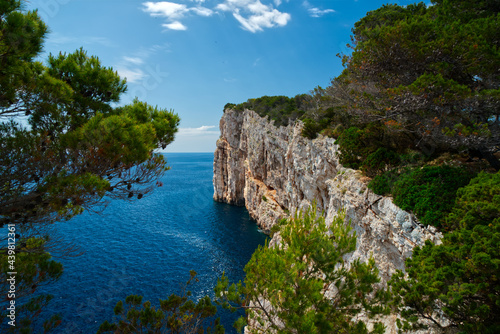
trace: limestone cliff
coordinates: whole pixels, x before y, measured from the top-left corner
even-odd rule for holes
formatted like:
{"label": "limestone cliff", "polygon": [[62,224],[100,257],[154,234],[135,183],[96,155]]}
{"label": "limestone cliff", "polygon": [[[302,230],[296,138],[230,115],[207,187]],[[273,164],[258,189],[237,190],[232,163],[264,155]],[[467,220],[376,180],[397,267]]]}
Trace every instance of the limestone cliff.
{"label": "limestone cliff", "polygon": [[[438,243],[441,236],[434,228],[422,226],[413,216],[394,205],[391,198],[377,195],[367,188],[367,179],[359,172],[342,166],[338,160],[338,149],[334,139],[322,137],[310,140],[301,136],[302,124],[298,122],[292,126],[277,128],[264,118],[249,110],[241,111],[226,110],[220,122],[221,136],[217,143],[214,159],[214,200],[239,205],[245,205],[250,214],[264,231],[269,231],[272,226],[284,216],[310,204],[314,199],[318,207],[326,213],[327,223],[340,210],[344,209],[357,235],[357,247],[355,252],[350,255],[351,259],[359,258],[365,261],[373,253],[382,278],[385,283],[395,270],[404,268],[404,261],[411,253],[414,246],[422,244],[428,239]],[[388,332],[396,332],[394,328],[388,328]]]}

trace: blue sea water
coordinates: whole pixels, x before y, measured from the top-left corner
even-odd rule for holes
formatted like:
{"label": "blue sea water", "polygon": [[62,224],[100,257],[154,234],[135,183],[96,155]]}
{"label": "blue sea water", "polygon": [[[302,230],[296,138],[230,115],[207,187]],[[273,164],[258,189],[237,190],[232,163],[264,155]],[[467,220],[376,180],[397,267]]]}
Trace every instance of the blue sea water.
{"label": "blue sea water", "polygon": [[[57,233],[67,242],[86,252],[79,257],[66,257],[60,260],[64,266],[64,272],[59,281],[43,288],[55,296],[45,314],[60,313],[64,321],[55,333],[95,333],[103,321],[112,319],[114,305],[130,294],[138,294],[155,304],[159,298],[164,299],[172,293],[179,293],[181,285],[189,279],[189,270],[196,270],[199,282],[190,287],[195,299],[207,294],[213,297],[213,288],[224,271],[231,281],[241,280],[244,275],[243,269],[257,246],[265,242],[266,236],[260,232],[244,208],[231,206],[213,201],[213,153],[172,153],[165,155],[171,168],[162,179],[164,186],[156,189],[151,194],[133,202],[113,201],[101,215],[84,213],[70,221],[56,224]],[[220,314],[227,333],[235,332],[231,326],[237,315],[226,312]]]}

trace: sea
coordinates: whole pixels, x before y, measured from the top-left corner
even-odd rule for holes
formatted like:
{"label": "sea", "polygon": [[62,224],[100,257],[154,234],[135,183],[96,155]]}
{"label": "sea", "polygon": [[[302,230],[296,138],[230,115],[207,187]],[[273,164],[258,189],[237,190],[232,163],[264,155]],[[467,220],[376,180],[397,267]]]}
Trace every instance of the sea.
{"label": "sea", "polygon": [[[101,323],[106,320],[113,320],[113,309],[117,302],[132,294],[143,295],[143,301],[149,300],[154,305],[158,305],[158,299],[165,299],[172,293],[180,293],[184,284],[189,278],[189,270],[195,270],[199,281],[189,286],[195,300],[205,295],[214,296],[213,289],[219,277],[225,273],[233,283],[244,278],[244,267],[257,247],[264,244],[267,236],[260,231],[245,209],[213,201],[213,153],[165,153],[170,168],[161,179],[163,185],[141,199],[132,202],[115,200],[100,214],[85,213],[66,222],[56,223],[55,236],[64,248],[75,248],[79,256],[64,256],[58,259],[64,265],[64,272],[59,280],[39,289],[51,293],[54,297],[40,318],[56,313],[62,314],[62,322],[54,333],[96,333]],[[219,315],[227,333],[237,333],[231,325],[241,314],[220,310]]]}

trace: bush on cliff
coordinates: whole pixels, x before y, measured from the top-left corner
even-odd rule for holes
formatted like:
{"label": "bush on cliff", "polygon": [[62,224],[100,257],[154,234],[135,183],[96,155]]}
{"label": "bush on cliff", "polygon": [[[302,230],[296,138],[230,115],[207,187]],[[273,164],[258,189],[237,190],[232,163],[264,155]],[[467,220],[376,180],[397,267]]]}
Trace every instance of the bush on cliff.
{"label": "bush on cliff", "polygon": [[[322,216],[317,215],[315,205],[289,219],[282,221],[277,231],[281,241],[279,245],[259,247],[245,268],[246,276],[244,283],[230,284],[224,275],[219,281],[215,291],[223,306],[230,309],[244,308],[250,320],[255,325],[249,330],[261,333],[276,331],[280,333],[336,333],[340,332],[359,333],[369,333],[363,321],[352,319],[362,311],[371,316],[385,312],[384,307],[380,305],[385,299],[384,291],[376,290],[375,285],[379,282],[378,271],[372,257],[367,264],[356,260],[348,265],[342,257],[356,248],[356,238],[350,226],[345,224],[343,214],[337,216],[329,227]],[[385,327],[381,324],[376,324],[372,333],[383,333]],[[242,318],[234,325],[240,330],[247,323],[247,319]]]}
{"label": "bush on cliff", "polygon": [[436,245],[428,241],[423,247],[415,247],[412,258],[406,259],[406,270],[407,276],[401,271],[394,275],[390,283],[391,288],[395,295],[395,304],[403,319],[402,327],[406,329],[423,327],[417,320],[427,319],[441,327],[440,314],[444,314],[450,322],[449,327],[454,327],[465,333],[500,333],[500,327],[500,252],[500,173],[492,174],[481,173],[465,187],[460,189],[453,209],[446,219],[446,224],[454,226],[455,230],[445,235],[440,245]]}
{"label": "bush on cliff", "polygon": [[278,127],[281,126],[286,126],[302,116],[305,112],[307,110],[311,108],[311,98],[306,94],[302,94],[291,98],[284,96],[265,96],[258,98],[250,99],[247,101],[240,104],[235,104],[229,103],[225,105],[224,110],[231,109],[238,111],[242,111],[246,109],[249,109],[254,111],[262,117],[269,116],[269,120],[274,121],[274,125]]}
{"label": "bush on cliff", "polygon": [[409,169],[402,173],[394,183],[391,190],[394,198],[394,203],[404,210],[413,211],[423,224],[439,227],[442,227],[446,217],[451,211],[454,205],[457,191],[460,188],[467,185],[474,175],[461,168],[446,166],[426,166],[422,168]]}

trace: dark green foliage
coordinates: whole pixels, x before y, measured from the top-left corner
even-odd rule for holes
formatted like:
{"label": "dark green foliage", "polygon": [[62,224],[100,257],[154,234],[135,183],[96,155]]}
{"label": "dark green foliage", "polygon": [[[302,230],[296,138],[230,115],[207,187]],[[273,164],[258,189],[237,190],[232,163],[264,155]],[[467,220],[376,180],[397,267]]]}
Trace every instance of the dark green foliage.
{"label": "dark green foliage", "polygon": [[500,173],[492,174],[480,173],[476,178],[472,179],[470,183],[465,187],[458,190],[456,204],[452,213],[448,216],[446,224],[451,228],[460,228],[473,229],[476,224],[487,225],[499,219],[500,207]]}
{"label": "dark green foliage", "polygon": [[455,206],[447,218],[447,224],[457,228],[445,235],[440,246],[428,242],[422,247],[415,248],[413,256],[406,261],[407,278],[402,271],[393,276],[390,285],[396,297],[395,303],[404,319],[405,328],[419,327],[417,320],[424,318],[439,323],[439,312],[443,312],[454,327],[465,333],[499,333],[500,326],[500,261],[500,174],[491,174],[481,173],[465,187],[459,190]]}
{"label": "dark green foliage", "polygon": [[308,118],[304,118],[306,119],[303,119],[303,124],[304,123],[302,131],[302,136],[303,136],[310,139],[314,139],[316,138],[318,134],[322,129],[321,125],[316,122],[312,119]]}
{"label": "dark green foliage", "polygon": [[403,209],[414,212],[419,219],[424,224],[439,227],[443,225],[445,218],[451,210],[454,204],[457,190],[462,187],[468,184],[473,175],[463,169],[449,166],[425,166],[427,167],[410,169],[400,175],[398,179],[392,186],[392,193],[394,197],[394,203]]}
{"label": "dark green foliage", "polygon": [[391,194],[394,183],[397,181],[399,174],[396,170],[391,170],[376,176],[372,179],[368,185],[368,188],[372,190],[375,193],[379,195],[387,195]]}
{"label": "dark green foliage", "polygon": [[[8,257],[5,243],[0,246],[1,282],[5,283],[8,271],[17,271],[16,305],[21,312],[17,320],[25,332],[29,332],[36,316],[49,299],[29,299],[41,284],[46,284],[58,278],[62,272],[62,265],[52,260],[46,226],[56,221],[67,220],[86,210],[101,211],[112,198],[128,199],[132,189],[138,199],[153,189],[152,183],[168,169],[164,157],[154,151],[172,142],[180,120],[172,111],[158,108],[136,100],[131,104],[118,108],[114,105],[126,90],[125,81],[111,68],[103,66],[97,57],[88,55],[82,48],[68,54],[49,55],[46,65],[35,60],[41,51],[47,28],[36,12],[23,11],[23,1],[8,0],[0,2],[0,227],[15,225],[16,270],[7,270]],[[4,297],[0,299],[0,306],[3,311],[10,301]],[[55,318],[46,323],[47,330],[59,322]],[[24,117],[30,126],[14,121]],[[64,248],[58,255],[67,255]]]}
{"label": "dark green foliage", "polygon": [[[9,332],[16,333],[32,333],[32,327],[37,318],[37,316],[50,301],[53,297],[48,294],[39,294],[35,297],[31,297],[32,293],[42,286],[44,286],[59,279],[63,271],[62,264],[53,260],[51,256],[45,249],[48,239],[44,238],[34,237],[35,238],[23,239],[18,240],[14,257],[5,248],[0,255],[0,275],[2,279],[0,282],[0,288],[4,293],[0,298],[0,303],[2,307],[0,314],[3,320],[11,321],[12,319],[7,318],[8,311],[6,311],[7,306],[10,305],[10,300],[14,300],[16,308],[15,327],[9,325]],[[53,315],[51,318],[45,321],[44,327],[47,331],[58,326],[62,319],[57,315]],[[17,275],[15,275],[15,291],[11,292],[9,281],[6,280],[11,277],[12,267],[13,266]],[[21,231],[9,226],[9,232],[14,233],[8,237],[11,237]]]}
{"label": "dark green foliage", "polygon": [[[324,110],[321,106],[317,109],[309,110],[301,119],[304,124],[302,132],[302,136],[311,139],[316,138],[319,133],[326,136],[337,138],[342,132],[345,126],[350,124],[349,118],[344,112],[342,108],[338,108],[330,107]],[[325,98],[324,96],[320,100]]]}
{"label": "dark green foliage", "polygon": [[196,276],[196,272],[191,271],[189,279],[183,289],[181,295],[171,294],[167,299],[159,301],[159,307],[152,306],[151,302],[147,301],[143,303],[142,296],[132,295],[125,298],[125,308],[123,302],[119,301],[114,309],[115,315],[120,317],[118,321],[111,323],[105,321],[99,328],[98,333],[148,333],[152,334],[169,333],[188,334],[186,333],[199,334],[206,333],[223,334],[225,331],[218,318],[214,319],[217,309],[208,296],[201,298],[195,303],[191,297],[191,292],[187,289],[192,282],[197,282]]}
{"label": "dark green foliage", "polygon": [[29,74],[29,62],[41,52],[43,45],[43,40],[48,30],[48,28],[35,11],[25,12],[21,11],[22,6],[20,1],[7,0],[9,1],[1,1],[0,8],[0,66],[1,70],[0,81],[0,116],[5,115],[14,115],[11,109],[3,109],[12,105],[16,100],[18,92],[23,85],[26,78]]}
{"label": "dark green foliage", "polygon": [[[378,151],[383,134],[380,127],[379,127],[374,124],[369,124],[368,126],[362,129],[357,127],[351,127],[343,132],[338,138],[336,142],[340,147],[340,162],[347,167],[356,168],[360,168],[365,160],[372,154]],[[378,156],[383,155],[379,153],[383,153],[389,150],[384,149],[372,157],[373,167],[375,167],[374,159]],[[394,161],[396,158],[392,158]]]}
{"label": "dark green foliage", "polygon": [[[437,151],[455,152],[465,149],[481,150],[485,156],[500,143],[500,125],[490,120],[498,114],[500,78],[496,70],[500,67],[499,38],[495,31],[500,30],[500,18],[498,14],[498,4],[494,1],[476,1],[457,0],[453,1],[433,1],[434,6],[427,6],[422,3],[405,6],[387,5],[369,13],[355,25],[353,38],[355,42],[353,53],[343,59],[346,67],[337,84],[350,92],[350,99],[356,103],[348,105],[351,113],[364,116],[368,121],[382,121],[396,133],[403,133],[413,139],[409,144],[430,145]],[[500,169],[500,162],[489,154],[487,160],[496,169]]]}
{"label": "dark green foliage", "polygon": [[[418,168],[426,163],[428,159],[422,154],[418,152],[412,152],[404,154],[397,154],[391,151],[387,152],[385,148],[380,148],[380,158],[383,162],[379,165],[375,162],[375,166],[381,166],[385,168],[374,169],[377,173],[369,183],[368,186],[374,193],[381,195],[390,195],[392,192],[394,183],[398,180],[399,176],[410,168]],[[363,165],[368,164],[365,159]],[[377,154],[371,154],[373,155],[377,158]],[[389,170],[384,171],[385,169]],[[375,174],[375,172],[371,173]]]}
{"label": "dark green foliage", "polygon": [[400,163],[400,159],[399,155],[395,152],[384,147],[380,147],[374,152],[368,155],[361,165],[361,169],[369,176],[375,175],[380,171],[384,171],[389,168],[397,165]]}
{"label": "dark green foliage", "polygon": [[[282,222],[279,229],[282,244],[271,247],[259,247],[245,268],[246,276],[244,283],[230,285],[225,275],[219,280],[216,290],[216,295],[224,307],[234,309],[244,307],[251,322],[258,325],[250,328],[250,332],[265,333],[275,331],[279,333],[368,333],[364,323],[352,320],[353,316],[363,311],[372,316],[386,311],[380,303],[385,300],[385,292],[375,289],[375,284],[379,282],[378,271],[372,257],[367,264],[356,260],[348,266],[342,257],[356,248],[356,239],[350,227],[344,223],[344,215],[335,218],[330,227],[326,225],[324,217],[317,215],[315,206],[304,212]],[[384,333],[384,326],[378,323],[371,333]],[[246,324],[246,319],[242,318],[234,325],[239,329]],[[334,290],[328,298],[323,295],[329,288]]]}
{"label": "dark green foliage", "polygon": [[340,162],[347,167],[358,168],[362,160],[362,156],[363,156],[366,150],[366,146],[364,146],[362,141],[364,132],[360,129],[356,127],[351,127],[343,132],[339,137],[336,142],[341,148],[340,155]]}
{"label": "dark green foliage", "polygon": [[89,55],[81,48],[72,53],[61,53],[57,56],[49,55],[47,67],[35,67],[33,73],[42,76],[41,82],[36,81],[29,83],[31,90],[22,94],[22,98],[30,107],[30,123],[34,128],[47,131],[73,130],[81,126],[98,113],[107,115],[113,110],[111,103],[119,101],[120,95],[126,91],[125,80],[120,78],[113,69],[102,66],[98,57]]}

